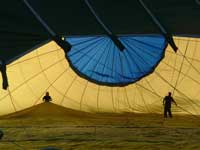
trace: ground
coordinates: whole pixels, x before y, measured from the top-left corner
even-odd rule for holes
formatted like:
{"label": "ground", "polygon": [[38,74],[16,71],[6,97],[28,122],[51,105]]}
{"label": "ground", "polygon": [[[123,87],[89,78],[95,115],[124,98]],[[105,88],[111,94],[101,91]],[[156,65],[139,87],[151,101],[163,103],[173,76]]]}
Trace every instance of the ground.
{"label": "ground", "polygon": [[[0,123],[0,127],[4,132],[4,136],[0,143],[0,150],[41,150],[50,147],[62,150],[162,150],[200,150],[199,140],[200,142],[200,118],[187,115],[174,115],[174,118],[170,119],[171,118],[163,119],[163,115],[153,114],[135,114],[125,113],[121,114],[103,113],[94,114],[84,113],[78,111],[59,109],[59,107],[51,104],[45,105],[44,104],[29,111],[21,112],[17,115],[12,115],[8,117],[1,118]],[[46,110],[50,110],[50,115],[48,115]]]}

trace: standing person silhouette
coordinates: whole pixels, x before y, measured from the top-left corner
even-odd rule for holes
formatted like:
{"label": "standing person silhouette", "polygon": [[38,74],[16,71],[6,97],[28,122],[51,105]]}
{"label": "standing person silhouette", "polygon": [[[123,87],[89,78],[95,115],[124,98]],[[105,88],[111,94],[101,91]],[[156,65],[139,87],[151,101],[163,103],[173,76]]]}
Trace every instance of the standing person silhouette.
{"label": "standing person silhouette", "polygon": [[167,97],[166,95],[163,100],[164,110],[164,117],[167,118],[167,113],[171,119],[172,118],[171,107],[171,103],[174,103],[177,107],[177,103],[176,103],[171,95],[171,92],[169,92]]}
{"label": "standing person silhouette", "polygon": [[50,95],[49,97],[49,92],[46,92],[45,97],[44,95],[43,100],[44,102],[48,102],[52,101],[52,99]]}
{"label": "standing person silhouette", "polygon": [[8,82],[6,70],[6,65],[5,61],[1,58],[0,59],[0,71],[2,75],[2,82],[3,80],[2,86],[5,91],[8,87]]}

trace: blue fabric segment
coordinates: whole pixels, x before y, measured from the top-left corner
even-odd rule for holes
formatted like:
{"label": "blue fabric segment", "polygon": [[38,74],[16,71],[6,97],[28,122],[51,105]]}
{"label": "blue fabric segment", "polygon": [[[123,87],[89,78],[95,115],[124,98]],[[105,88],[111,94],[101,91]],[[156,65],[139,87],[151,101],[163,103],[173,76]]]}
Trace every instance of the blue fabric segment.
{"label": "blue fabric segment", "polygon": [[72,49],[68,52],[67,56],[71,66],[78,74],[86,78],[91,81],[101,84],[110,85],[124,85],[135,82],[154,71],[155,68],[161,60],[163,58],[166,45],[167,45],[166,41],[164,37],[160,35],[153,36],[119,36],[119,39],[126,48],[124,51],[120,51],[109,37],[105,36],[76,37],[66,37],[65,39],[72,45]]}

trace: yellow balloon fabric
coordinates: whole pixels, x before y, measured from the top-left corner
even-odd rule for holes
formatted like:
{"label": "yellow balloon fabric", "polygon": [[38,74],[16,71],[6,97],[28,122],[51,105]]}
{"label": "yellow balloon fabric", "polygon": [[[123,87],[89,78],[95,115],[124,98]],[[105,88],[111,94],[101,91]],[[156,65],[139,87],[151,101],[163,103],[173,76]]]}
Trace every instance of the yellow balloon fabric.
{"label": "yellow balloon fabric", "polygon": [[147,76],[135,83],[122,87],[112,87],[99,85],[88,81],[78,76],[69,65],[65,57],[64,51],[53,41],[49,42],[25,55],[7,66],[7,74],[9,82],[9,89],[7,90],[0,89],[0,115],[8,114],[28,108],[43,102],[42,98],[45,94],[47,90],[54,101],[51,102],[69,108],[91,112],[127,112],[150,113],[162,113],[163,109],[162,101],[164,96],[168,95],[168,92],[172,92],[174,98],[178,105],[178,107],[174,106],[172,108],[174,113],[200,115],[200,38],[182,37],[173,37],[179,49],[176,53],[168,46],[165,53],[165,58],[162,60],[153,73]]}

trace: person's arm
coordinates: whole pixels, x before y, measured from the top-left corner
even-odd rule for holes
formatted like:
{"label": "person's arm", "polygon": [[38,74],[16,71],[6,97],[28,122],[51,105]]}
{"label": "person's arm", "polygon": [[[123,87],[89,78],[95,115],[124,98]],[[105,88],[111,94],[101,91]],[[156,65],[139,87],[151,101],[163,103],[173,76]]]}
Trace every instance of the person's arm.
{"label": "person's arm", "polygon": [[172,98],[172,102],[177,106],[177,105],[176,101]]}

